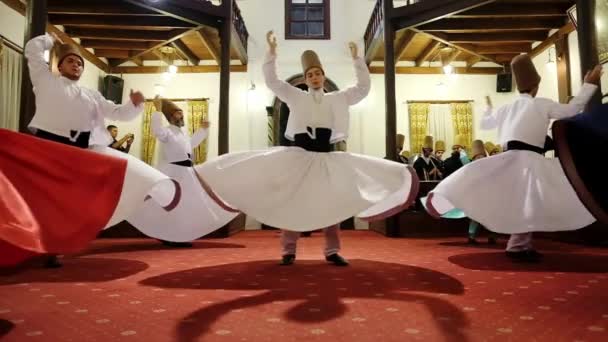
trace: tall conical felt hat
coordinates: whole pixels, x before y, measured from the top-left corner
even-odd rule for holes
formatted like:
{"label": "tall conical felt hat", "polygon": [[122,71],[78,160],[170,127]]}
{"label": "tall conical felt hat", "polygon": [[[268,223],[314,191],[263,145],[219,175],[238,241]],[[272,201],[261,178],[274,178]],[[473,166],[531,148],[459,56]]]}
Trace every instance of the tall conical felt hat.
{"label": "tall conical felt hat", "polygon": [[167,121],[171,122],[171,118],[173,113],[182,109],[178,107],[175,103],[171,101],[166,99],[162,99],[162,111]]}
{"label": "tall conical felt hat", "polygon": [[567,119],[558,120],[553,124],[552,129],[556,152],[559,156],[559,160],[566,175],[581,201],[593,216],[600,222],[608,225],[608,180],[604,167],[598,166],[597,159],[589,151],[605,150],[608,146],[608,104],[598,106],[588,113],[583,113]]}
{"label": "tall conical felt hat", "polygon": [[322,65],[318,56],[315,51],[309,50],[307,50],[302,53],[301,59],[302,67],[304,75],[305,75],[308,70],[314,67],[318,67],[319,68],[324,72]]}
{"label": "tall conical felt hat", "polygon": [[55,55],[57,58],[57,65],[60,65],[61,63],[66,57],[70,55],[74,55],[80,59],[84,67],[84,60],[77,46],[72,44],[59,44],[54,47]]}
{"label": "tall conical felt hat", "polygon": [[439,140],[435,142],[435,151],[441,151],[445,152],[446,150],[446,146],[444,141],[440,140]]}
{"label": "tall conical felt hat", "polygon": [[396,138],[397,144],[397,146],[403,147],[405,140],[405,136],[402,134],[397,134],[397,140]]}
{"label": "tall conical felt hat", "polygon": [[425,149],[429,149],[433,150],[433,137],[431,136],[426,136],[424,139],[423,145],[422,148]]}
{"label": "tall conical felt hat", "polygon": [[530,91],[540,83],[541,77],[538,73],[535,67],[531,58],[528,54],[519,55],[512,59],[511,64],[511,68],[512,72],[515,77],[516,84],[519,91]]}
{"label": "tall conical felt hat", "polygon": [[465,135],[460,134],[455,136],[455,140],[453,146],[458,146],[462,148],[466,148],[467,146],[466,139]]}
{"label": "tall conical felt hat", "polygon": [[489,141],[486,141],[484,145],[485,149],[488,154],[496,153],[499,152],[498,147],[498,146]]}

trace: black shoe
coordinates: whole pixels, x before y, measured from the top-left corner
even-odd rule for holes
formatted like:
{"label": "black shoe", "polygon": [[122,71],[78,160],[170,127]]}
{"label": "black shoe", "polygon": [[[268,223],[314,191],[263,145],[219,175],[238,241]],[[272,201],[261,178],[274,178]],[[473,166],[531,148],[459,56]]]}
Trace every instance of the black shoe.
{"label": "black shoe", "polygon": [[44,268],[60,268],[63,266],[59,261],[57,257],[58,256],[53,255],[48,257],[44,265]]}
{"label": "black shoe", "polygon": [[473,238],[469,237],[467,243],[471,245],[475,245],[479,244],[475,238]]}
{"label": "black shoe", "polygon": [[533,249],[529,249],[531,250],[517,251],[518,252],[511,251],[507,251],[505,252],[507,256],[508,257],[515,261],[522,262],[531,262],[529,263],[539,262],[542,258],[542,254]]}
{"label": "black shoe", "polygon": [[488,237],[488,244],[493,245],[497,244],[497,241],[495,237]]}
{"label": "black shoe", "polygon": [[285,254],[287,255],[283,255],[282,258],[280,265],[284,266],[291,265],[294,263],[296,257],[295,254]]}
{"label": "black shoe", "polygon": [[327,256],[326,257],[326,261],[332,263],[337,266],[348,266],[349,264],[347,260],[346,260],[338,254],[336,254],[338,253]]}
{"label": "black shoe", "polygon": [[193,246],[193,244],[189,242],[174,242],[170,241],[160,240],[161,241],[163,245],[170,247],[181,248],[188,248]]}
{"label": "black shoe", "polygon": [[303,237],[310,237],[312,233],[313,232],[308,231],[310,232],[302,232],[301,235]]}

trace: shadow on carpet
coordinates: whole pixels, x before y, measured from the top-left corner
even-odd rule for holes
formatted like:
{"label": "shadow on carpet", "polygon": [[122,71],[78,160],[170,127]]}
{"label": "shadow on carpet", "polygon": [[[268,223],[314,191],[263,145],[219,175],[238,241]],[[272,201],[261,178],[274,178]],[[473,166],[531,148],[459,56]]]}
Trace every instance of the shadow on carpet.
{"label": "shadow on carpet", "polygon": [[4,319],[0,319],[0,337],[1,337],[8,334],[15,326],[13,323],[9,321]]}
{"label": "shadow on carpet", "polygon": [[18,283],[34,283],[38,282],[57,283],[84,282],[103,282],[110,281],[131,276],[141,272],[147,269],[149,265],[141,261],[112,258],[90,258],[86,257],[78,258],[69,257],[60,259],[64,266],[56,269],[44,269],[39,266],[32,266],[29,268],[19,268],[12,270],[4,270],[1,275],[5,276],[0,279],[0,286]]}
{"label": "shadow on carpet", "polygon": [[608,273],[608,255],[597,255],[573,253],[551,253],[543,252],[544,257],[540,263],[522,263],[514,262],[505,256],[505,252],[491,252],[483,253],[474,253],[455,255],[448,258],[450,262],[466,269],[479,270],[506,271],[543,272],[587,273]]}
{"label": "shadow on carpet", "polygon": [[449,324],[438,319],[436,323],[440,331],[452,340],[465,341],[466,337],[461,332],[469,323],[464,313],[450,302],[426,294],[439,294],[462,295],[464,291],[463,284],[458,280],[446,274],[424,268],[392,263],[387,263],[360,259],[353,260],[350,267],[339,268],[316,261],[298,261],[293,266],[287,267],[279,266],[275,260],[267,261],[255,261],[206,267],[170,273],[148,278],[139,282],[143,285],[164,288],[241,290],[264,291],[255,295],[240,296],[202,308],[191,313],[181,320],[176,329],[176,339],[180,341],[196,341],[208,332],[212,324],[224,315],[234,310],[254,307],[280,301],[295,301],[299,303],[284,312],[285,319],[301,323],[316,323],[332,320],[343,316],[348,309],[342,301],[347,298],[362,298],[379,299],[375,294],[382,293],[382,300],[423,303],[434,317],[453,317]]}
{"label": "shadow on carpet", "polygon": [[160,241],[152,239],[140,240],[142,239],[120,242],[112,241],[112,244],[94,244],[80,255],[94,255],[116,253],[143,252],[144,251],[172,250],[180,251],[187,250],[230,248],[246,248],[246,246],[240,244],[211,242],[205,241],[194,241],[192,247],[184,248],[178,248],[165,246]]}

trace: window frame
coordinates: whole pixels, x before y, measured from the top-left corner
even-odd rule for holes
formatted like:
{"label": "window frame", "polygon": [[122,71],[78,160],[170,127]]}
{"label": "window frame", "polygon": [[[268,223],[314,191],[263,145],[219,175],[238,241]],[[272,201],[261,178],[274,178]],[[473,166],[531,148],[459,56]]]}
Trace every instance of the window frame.
{"label": "window frame", "polygon": [[[307,0],[305,4],[292,4],[292,0],[285,0],[285,40],[331,40],[331,28],[330,21],[331,23],[330,6],[330,0],[324,0],[322,5],[309,4]],[[306,8],[310,6],[315,7],[323,7],[324,11],[324,17],[323,21],[324,33],[323,35],[315,36],[303,35],[305,36],[293,35],[292,36],[290,28],[292,22],[291,15],[291,9],[294,7],[302,7]],[[297,22],[301,22],[305,23],[312,22],[320,22],[320,20],[305,20],[301,21],[294,21]]]}

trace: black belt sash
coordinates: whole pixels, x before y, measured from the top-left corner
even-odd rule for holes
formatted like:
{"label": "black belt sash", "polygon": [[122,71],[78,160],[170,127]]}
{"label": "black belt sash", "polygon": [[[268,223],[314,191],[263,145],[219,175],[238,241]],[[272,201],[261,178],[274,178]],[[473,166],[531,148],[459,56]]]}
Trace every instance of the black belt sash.
{"label": "black belt sash", "polygon": [[70,138],[54,134],[43,130],[37,129],[35,136],[44,139],[76,147],[85,149],[89,147],[90,131],[82,131],[80,132],[73,130],[70,131]]}
{"label": "black belt sash", "polygon": [[[330,141],[332,130],[328,128],[315,128],[314,133],[315,138],[311,138],[308,133],[299,133],[294,136],[294,145],[303,148],[308,151],[315,152],[322,152],[324,153],[331,152],[332,148],[331,147]],[[307,127],[307,130],[311,133],[313,133],[313,129],[311,127]]]}
{"label": "black belt sash", "polygon": [[531,145],[520,141],[515,140],[507,142],[507,151],[514,150],[521,150],[534,152],[543,155],[546,153],[545,149],[537,146]]}
{"label": "black belt sash", "polygon": [[194,165],[191,158],[192,158],[190,153],[187,154],[188,158],[188,159],[180,161],[175,162],[171,162],[171,164],[178,165],[178,166],[191,167]]}
{"label": "black belt sash", "polygon": [[192,160],[184,160],[176,162],[171,162],[171,164],[178,165],[178,166],[191,167],[193,166],[193,164]]}

